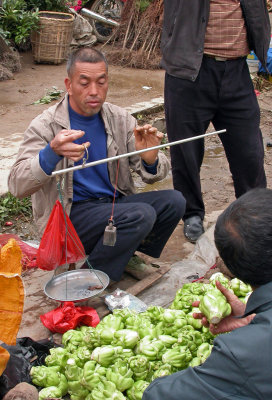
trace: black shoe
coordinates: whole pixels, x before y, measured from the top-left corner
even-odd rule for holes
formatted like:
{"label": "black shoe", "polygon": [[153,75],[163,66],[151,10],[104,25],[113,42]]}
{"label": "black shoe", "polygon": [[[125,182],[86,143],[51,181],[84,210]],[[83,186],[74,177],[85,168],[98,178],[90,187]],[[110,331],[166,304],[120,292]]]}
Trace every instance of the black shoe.
{"label": "black shoe", "polygon": [[190,242],[195,243],[198,239],[204,232],[203,222],[200,217],[196,215],[188,218],[184,220],[184,234],[185,236]]}

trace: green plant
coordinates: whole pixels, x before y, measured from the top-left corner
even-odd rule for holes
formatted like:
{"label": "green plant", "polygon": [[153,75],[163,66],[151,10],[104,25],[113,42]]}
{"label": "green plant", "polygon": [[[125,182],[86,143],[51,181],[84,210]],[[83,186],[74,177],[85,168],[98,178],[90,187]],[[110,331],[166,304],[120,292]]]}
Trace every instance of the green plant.
{"label": "green plant", "polygon": [[32,214],[31,200],[30,197],[27,197],[22,199],[18,199],[16,198],[8,192],[6,195],[0,197],[0,222],[1,224],[11,217],[23,215],[29,218]]}
{"label": "green plant", "polygon": [[7,35],[1,27],[0,28],[0,38],[8,45],[9,45],[9,41],[7,39]]}
{"label": "green plant", "polygon": [[61,95],[63,92],[63,90],[59,90],[55,85],[54,87],[53,85],[52,90],[47,90],[45,96],[44,96],[40,99],[30,104],[48,104],[53,101],[58,99]]}
{"label": "green plant", "polygon": [[39,19],[38,18],[38,9],[34,12],[28,11],[26,2],[23,0],[4,0],[2,3],[2,7],[0,7],[0,29],[4,32],[6,39],[10,40],[17,46],[25,44],[29,37],[32,30],[37,28]]}
{"label": "green plant", "polygon": [[138,8],[141,11],[139,12],[144,12],[149,6],[151,2],[151,0],[137,0],[136,4]]}
{"label": "green plant", "polygon": [[27,3],[27,9],[30,10],[37,9],[37,8],[41,11],[48,11],[67,12],[68,10],[67,1],[65,0],[28,0]]}

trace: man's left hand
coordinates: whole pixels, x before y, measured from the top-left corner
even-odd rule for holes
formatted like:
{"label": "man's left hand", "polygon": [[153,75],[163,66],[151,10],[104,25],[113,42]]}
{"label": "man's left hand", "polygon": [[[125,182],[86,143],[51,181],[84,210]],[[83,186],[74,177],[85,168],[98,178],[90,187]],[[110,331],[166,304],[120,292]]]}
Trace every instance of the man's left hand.
{"label": "man's left hand", "polygon": [[[135,149],[140,150],[155,146],[160,145],[162,140],[164,136],[163,133],[158,131],[157,128],[153,127],[149,124],[143,126],[139,126],[134,129],[135,141]],[[151,165],[155,163],[157,159],[158,155],[158,149],[150,150],[139,155],[144,160],[146,164]]]}

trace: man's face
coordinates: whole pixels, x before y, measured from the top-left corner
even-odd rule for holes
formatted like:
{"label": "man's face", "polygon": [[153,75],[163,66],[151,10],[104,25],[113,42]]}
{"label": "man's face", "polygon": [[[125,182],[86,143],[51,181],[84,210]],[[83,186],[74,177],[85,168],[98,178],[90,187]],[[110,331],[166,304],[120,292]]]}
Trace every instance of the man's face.
{"label": "man's face", "polygon": [[85,62],[77,62],[74,66],[71,76],[66,78],[65,81],[66,88],[69,95],[69,99],[70,105],[74,111],[84,116],[91,116],[97,114],[100,110],[106,98],[108,87],[108,77],[107,68],[104,62],[91,63]]}

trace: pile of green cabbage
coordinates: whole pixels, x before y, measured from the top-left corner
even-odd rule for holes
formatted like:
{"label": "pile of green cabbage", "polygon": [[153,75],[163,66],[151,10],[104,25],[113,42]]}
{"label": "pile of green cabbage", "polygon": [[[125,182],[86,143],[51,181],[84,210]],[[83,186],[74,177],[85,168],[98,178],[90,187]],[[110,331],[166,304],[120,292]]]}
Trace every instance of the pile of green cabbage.
{"label": "pile of green cabbage", "polygon": [[95,328],[83,326],[75,330],[70,330],[63,334],[62,341],[63,347],[51,348],[50,353],[46,358],[44,366],[32,367],[30,372],[32,383],[42,388],[39,393],[39,400],[43,400],[47,398],[60,398],[68,394],[72,400],[119,400],[123,399],[136,400],[141,400],[144,391],[152,380],[192,366],[200,365],[211,353],[214,337],[207,328],[203,327],[200,320],[193,318],[193,312],[199,312],[198,308],[192,307],[192,302],[197,300],[201,301],[209,291],[213,290],[221,294],[215,286],[215,280],[219,280],[225,285],[233,290],[236,295],[245,298],[251,287],[236,279],[229,281],[221,274],[214,274],[210,280],[210,284],[196,283],[185,284],[177,293],[171,307],[167,309],[156,306],[149,307],[145,312],[137,313],[128,309],[114,310],[113,314],[107,315]]}

